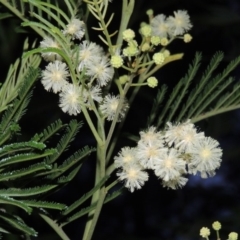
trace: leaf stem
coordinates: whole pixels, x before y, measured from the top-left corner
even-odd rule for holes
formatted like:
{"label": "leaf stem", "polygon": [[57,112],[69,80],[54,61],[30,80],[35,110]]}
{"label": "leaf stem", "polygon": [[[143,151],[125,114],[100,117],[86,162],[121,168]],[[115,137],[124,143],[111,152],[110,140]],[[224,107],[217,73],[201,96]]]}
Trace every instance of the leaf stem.
{"label": "leaf stem", "polygon": [[239,109],[240,108],[240,104],[236,105],[233,105],[225,108],[221,108],[217,110],[216,109],[193,117],[192,119],[191,117],[191,122],[195,123],[202,120],[219,114],[230,111],[237,109]]}
{"label": "leaf stem", "polygon": [[39,212],[39,214],[49,225],[50,226],[52,227],[62,240],[70,240],[70,239],[63,230],[57,223],[47,216],[43,214],[40,214]]}

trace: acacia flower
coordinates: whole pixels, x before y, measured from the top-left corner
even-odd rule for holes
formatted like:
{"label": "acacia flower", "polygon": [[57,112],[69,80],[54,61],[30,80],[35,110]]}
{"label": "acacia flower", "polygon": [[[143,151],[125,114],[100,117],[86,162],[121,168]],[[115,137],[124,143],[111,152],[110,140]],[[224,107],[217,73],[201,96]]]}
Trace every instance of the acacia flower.
{"label": "acacia flower", "polygon": [[205,138],[204,133],[202,132],[200,133],[199,134],[195,128],[187,127],[186,127],[182,129],[181,138],[180,136],[181,140],[174,146],[177,148],[181,151],[184,152],[188,152],[191,147],[199,141]]}
{"label": "acacia flower", "polygon": [[[46,36],[40,43],[40,47],[43,48],[60,48],[57,42],[52,38],[48,36]],[[61,60],[62,58],[59,54],[52,52],[46,52],[41,54],[43,58],[47,61],[50,61]]]}
{"label": "acacia flower", "polygon": [[195,169],[195,172],[198,171],[202,174],[202,177],[206,177],[206,174],[212,175],[216,169],[220,167],[221,160],[222,154],[222,150],[219,146],[219,143],[215,140],[209,137],[206,137],[198,141],[190,148],[188,152],[191,154],[192,158],[191,162],[189,163],[189,167],[191,170]]}
{"label": "acacia flower", "polygon": [[69,75],[68,69],[66,64],[60,61],[56,60],[57,61],[51,62],[49,63],[44,71],[42,71],[42,78],[41,82],[46,90],[48,91],[52,90],[55,93],[62,91],[62,90],[68,83],[66,80]]}
{"label": "acacia flower", "polygon": [[[103,115],[106,116],[106,117],[108,121],[112,121],[115,117],[119,102],[120,102],[120,96],[114,96],[109,94],[105,96],[103,102],[100,106],[100,110]],[[119,114],[118,121],[122,121],[121,120],[125,115],[126,111],[128,108],[129,107],[127,102],[124,98]]]}
{"label": "acacia flower", "polygon": [[74,18],[75,19],[72,19],[70,23],[67,25],[65,30],[63,30],[63,34],[67,35],[68,34],[72,36],[72,39],[78,38],[77,39],[81,40],[84,35],[85,31],[84,24],[84,22]]}
{"label": "acacia flower", "polygon": [[130,165],[137,164],[138,162],[136,158],[136,148],[124,147],[120,151],[117,156],[114,157],[114,163],[117,168],[121,167],[121,168],[125,169],[129,167]]}
{"label": "acacia flower", "polygon": [[[80,87],[72,84],[68,84],[63,90],[60,94],[60,103],[59,105],[63,112],[65,112],[69,114],[70,115],[76,115],[80,113],[81,111],[81,91]],[[83,100],[82,101],[83,103]]]}
{"label": "acacia flower", "polygon": [[172,148],[168,150],[170,151],[166,151],[161,154],[161,156],[155,160],[154,167],[154,171],[156,175],[157,176],[165,181],[173,180],[180,176],[181,174],[186,172],[185,165],[186,167],[186,162],[179,157],[179,153],[176,149]]}
{"label": "acacia flower", "polygon": [[160,158],[161,158],[162,154],[167,151],[167,150],[159,140],[157,143],[157,144],[153,142],[146,143],[141,141],[139,141],[137,146],[137,150],[136,157],[138,158],[139,162],[144,168],[149,169],[154,169],[155,162]]}
{"label": "acacia flower", "polygon": [[167,125],[165,135],[165,140],[168,144],[169,147],[173,145],[174,143],[175,145],[177,144],[183,140],[185,132],[189,130],[194,128],[194,124],[190,123],[190,120],[185,121],[187,122],[182,123],[172,124],[171,122],[167,122],[166,125]]}
{"label": "acacia flower", "polygon": [[92,101],[95,101],[99,103],[102,102],[103,98],[102,97],[102,91],[101,89],[98,85],[94,86],[93,86],[89,89],[82,88],[82,84],[80,87],[81,91],[81,96],[87,107],[91,110],[92,108],[92,104],[90,99],[92,99]]}
{"label": "acacia flower", "polygon": [[125,187],[126,187],[132,192],[136,189],[140,189],[148,179],[148,173],[142,170],[142,169],[139,165],[133,164],[128,167],[120,172],[117,173],[117,177],[118,176],[120,181],[125,181]]}
{"label": "acacia flower", "polygon": [[179,189],[177,188],[181,188],[186,185],[186,184],[188,180],[187,178],[180,176],[177,177],[171,180],[167,181],[162,181],[162,183],[163,187],[167,187],[168,189],[170,188],[174,190]]}
{"label": "acacia flower", "polygon": [[96,62],[100,61],[104,54],[103,48],[96,44],[97,43],[89,42],[85,40],[85,41],[82,42],[79,47],[80,48],[79,55],[79,62],[78,71],[84,70],[82,69],[84,68],[91,68]]}
{"label": "acacia flower", "polygon": [[166,16],[164,14],[160,14],[156,16],[151,20],[150,25],[152,29],[152,36],[157,36],[161,38],[167,37],[166,38],[170,35],[171,37],[171,30],[168,21],[166,21]]}
{"label": "acacia flower", "polygon": [[110,63],[109,59],[105,56],[101,56],[103,57],[98,61],[94,61],[92,64],[91,68],[88,68],[85,74],[92,77],[92,79],[97,79],[97,83],[101,86],[106,86],[108,82],[112,79],[114,74],[114,70]]}
{"label": "acacia flower", "polygon": [[94,86],[90,88],[89,93],[89,94],[93,100],[99,103],[102,102],[103,98],[102,97],[102,92],[101,88],[97,85],[98,86]]}
{"label": "acacia flower", "polygon": [[147,129],[148,130],[142,131],[140,131],[140,138],[139,142],[143,143],[144,144],[152,144],[157,145],[161,147],[163,146],[163,136],[160,131],[159,133],[156,128],[157,127],[152,126]]}
{"label": "acacia flower", "polygon": [[173,36],[176,36],[184,34],[186,32],[192,28],[192,24],[191,24],[189,15],[188,15],[187,11],[183,10],[177,10],[179,11],[174,11],[174,17],[170,16],[167,20],[169,26],[172,32]]}

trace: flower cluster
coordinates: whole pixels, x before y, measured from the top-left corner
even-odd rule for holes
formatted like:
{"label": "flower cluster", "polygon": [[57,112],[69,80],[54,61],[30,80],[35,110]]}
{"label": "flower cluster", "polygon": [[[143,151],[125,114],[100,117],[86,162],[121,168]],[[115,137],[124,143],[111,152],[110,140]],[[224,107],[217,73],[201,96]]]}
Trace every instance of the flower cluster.
{"label": "flower cluster", "polygon": [[[109,121],[113,120],[120,100],[119,96],[108,95],[103,98],[102,87],[106,86],[112,79],[114,74],[114,70],[110,63],[110,60],[105,53],[103,48],[95,43],[84,40],[77,44],[73,41],[80,40],[84,37],[85,29],[84,22],[77,19],[72,19],[71,21],[62,32],[68,42],[67,46],[70,48],[63,46],[52,38],[47,36],[44,39],[40,44],[40,47],[49,51],[44,51],[41,56],[49,63],[44,71],[42,71],[42,77],[41,81],[44,87],[48,91],[52,91],[55,93],[59,93],[60,101],[59,105],[62,110],[70,115],[76,115],[80,113],[83,106],[92,110],[95,101],[100,105],[99,109],[104,117]],[[119,110],[119,120],[123,117],[128,106],[126,100],[124,99]],[[56,49],[54,52],[50,47]],[[73,75],[75,75],[75,82],[73,79]],[[65,60],[67,57],[70,61]]]}
{"label": "flower cluster", "polygon": [[189,15],[188,15],[187,11],[183,10],[179,10],[174,12],[174,16],[170,16],[167,18],[164,14],[160,14],[154,17],[151,21],[151,26],[153,34],[153,35],[157,36],[161,38],[170,38],[170,39],[177,36],[185,34],[186,32],[192,28],[192,24],[191,24]]}
{"label": "flower cluster", "polygon": [[[169,58],[171,54],[167,48],[170,43],[175,39],[182,39],[186,43],[190,42],[192,38],[190,34],[186,32],[191,29],[192,25],[190,21],[190,18],[186,11],[182,10],[177,10],[179,11],[174,12],[174,16],[166,17],[165,15],[161,14],[154,17],[153,15],[153,11],[148,11],[149,19],[149,23],[142,23],[139,30],[142,39],[139,41],[136,37],[137,34],[131,29],[127,29],[122,32],[122,38],[124,41],[121,47],[113,50],[116,50],[112,54],[110,64],[115,68],[132,68],[132,71],[135,72],[140,73],[145,71],[147,65],[150,69],[155,63],[159,68],[168,62],[168,58]],[[146,81],[140,85],[143,86],[156,87],[157,83],[152,84]],[[138,60],[141,59],[145,59],[144,62]],[[145,58],[146,54],[148,54],[148,59]]]}
{"label": "flower cluster", "polygon": [[[205,227],[202,227],[200,230],[200,236],[208,240],[209,240],[209,237],[211,233],[209,228]],[[217,238],[220,239],[220,236],[219,231],[221,228],[222,227],[220,222],[216,221],[212,224],[212,228],[216,231],[217,235]],[[228,235],[228,239],[226,240],[237,240],[238,238],[238,233],[234,232],[232,232]]]}
{"label": "flower cluster", "polygon": [[187,174],[195,174],[200,173],[201,177],[206,178],[206,177],[215,175],[215,170],[219,168],[221,163],[222,151],[217,141],[209,137],[206,137],[203,132],[198,132],[195,126],[189,120],[183,123],[173,124],[169,122],[166,125],[165,129],[162,131],[157,131],[156,127],[152,126],[145,131],[140,131],[140,139],[135,148],[124,147],[114,159],[116,168],[122,169],[117,174],[120,180],[124,180],[126,184],[125,185],[132,193],[136,187],[138,189],[149,179],[146,170],[150,169],[154,171],[155,175],[162,180],[162,185],[167,188],[176,189],[185,185],[188,179],[184,176]]}

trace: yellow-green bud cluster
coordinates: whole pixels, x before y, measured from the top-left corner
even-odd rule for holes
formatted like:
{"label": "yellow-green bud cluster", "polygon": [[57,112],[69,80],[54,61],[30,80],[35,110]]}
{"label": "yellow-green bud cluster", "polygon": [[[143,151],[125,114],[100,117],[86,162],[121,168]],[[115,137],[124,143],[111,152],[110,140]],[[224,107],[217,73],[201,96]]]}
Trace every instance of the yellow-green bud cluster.
{"label": "yellow-green bud cluster", "polygon": [[153,55],[153,59],[155,63],[155,64],[159,65],[163,64],[163,63],[165,59],[165,57],[163,53],[156,53]]}
{"label": "yellow-green bud cluster", "polygon": [[123,58],[119,55],[116,55],[112,56],[110,61],[111,65],[115,68],[118,68],[122,66],[123,64]]}
{"label": "yellow-green bud cluster", "polygon": [[140,28],[140,30],[141,34],[145,37],[150,37],[152,32],[152,27],[151,29],[150,25],[144,25],[144,26]]}
{"label": "yellow-green bud cluster", "polygon": [[123,51],[123,55],[129,57],[136,56],[139,52],[138,47],[138,43],[134,40],[128,42],[128,47],[124,48]]}
{"label": "yellow-green bud cluster", "polygon": [[147,15],[149,16],[153,16],[154,12],[153,13],[153,9],[148,9],[146,12]]}
{"label": "yellow-green bud cluster", "polygon": [[155,46],[159,45],[161,41],[160,37],[156,36],[152,36],[150,42],[151,40],[151,43]]}
{"label": "yellow-green bud cluster", "polygon": [[192,36],[189,34],[184,34],[183,39],[185,43],[189,43],[192,39]]}
{"label": "yellow-green bud cluster", "polygon": [[205,227],[202,227],[200,230],[200,236],[204,238],[208,237],[210,235],[210,231],[209,228]]}
{"label": "yellow-green bud cluster", "polygon": [[166,49],[163,51],[164,58],[165,57],[166,58],[170,56],[170,51]]}
{"label": "yellow-green bud cluster", "polygon": [[167,46],[169,42],[169,40],[168,39],[164,37],[164,39],[163,37],[160,41],[160,44],[163,46]]}
{"label": "yellow-green bud cluster", "polygon": [[148,86],[152,88],[153,88],[157,87],[158,83],[158,80],[154,77],[149,77],[147,80]]}
{"label": "yellow-green bud cluster", "polygon": [[219,231],[221,228],[221,223],[217,221],[215,221],[212,225],[213,229],[217,231]]}
{"label": "yellow-green bud cluster", "polygon": [[150,46],[148,42],[147,42],[143,44],[141,48],[142,53],[143,52],[147,52],[146,51],[150,50],[151,47]]}
{"label": "yellow-green bud cluster", "polygon": [[228,237],[228,240],[237,240],[238,238],[238,233],[234,232],[231,232]]}
{"label": "yellow-green bud cluster", "polygon": [[126,42],[133,40],[135,37],[135,32],[131,29],[127,29],[122,33],[123,35],[123,40],[128,41]]}

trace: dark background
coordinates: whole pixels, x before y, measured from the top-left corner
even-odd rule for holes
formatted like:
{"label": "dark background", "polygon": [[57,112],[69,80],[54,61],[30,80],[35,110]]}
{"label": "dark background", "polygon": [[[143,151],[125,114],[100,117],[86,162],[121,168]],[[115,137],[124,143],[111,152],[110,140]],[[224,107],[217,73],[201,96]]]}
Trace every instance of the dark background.
{"label": "dark background", "polygon": [[[202,179],[198,176],[190,177],[186,186],[179,190],[168,190],[162,187],[154,175],[150,179],[142,189],[133,193],[126,191],[123,195],[104,206],[93,239],[108,240],[112,239],[121,240],[191,240],[200,239],[199,232],[201,227],[206,226],[210,228],[212,223],[217,220],[223,224],[221,239],[227,239],[227,235],[232,231],[240,232],[240,198],[239,194],[240,174],[240,164],[239,160],[240,152],[240,111],[236,110],[232,112],[222,114],[197,123],[197,125],[205,134],[218,140],[223,150],[223,161],[221,167],[213,178]],[[146,10],[152,8],[156,15],[162,13],[170,15],[177,10],[188,10],[194,28],[190,32],[193,37],[192,43],[185,44],[180,40],[175,41],[170,48],[171,52],[184,52],[184,60],[170,64],[160,71],[158,77],[163,83],[167,83],[170,89],[185,73],[196,52],[200,50],[203,54],[203,66],[206,66],[215,52],[221,50],[226,54],[219,71],[231,60],[240,55],[240,0],[174,0],[162,1],[150,0],[146,1],[136,0],[136,8],[129,27],[137,30],[141,21],[147,21]],[[39,82],[35,86],[34,95],[27,113],[21,121],[22,128],[24,137],[32,136],[34,132],[39,131],[48,124],[60,117],[65,122],[71,119],[62,113],[58,106],[58,97],[51,93],[45,92]],[[20,23],[19,19],[12,18],[0,21],[0,53],[1,81],[4,80],[9,66],[16,58],[21,56],[21,51],[24,39],[28,36],[32,41],[37,35],[29,29],[29,33],[16,33]],[[84,165],[76,179],[68,186],[53,196],[55,200],[69,204],[81,196],[84,192],[89,190],[93,183],[94,160],[89,158],[89,162]],[[140,129],[145,127],[147,110],[144,110],[143,105],[148,110],[151,106],[151,98],[152,94],[147,91],[142,91],[128,118],[129,125],[124,130],[137,134]],[[27,218],[28,224],[33,224],[39,233],[38,240],[57,240],[51,229],[38,217]],[[72,222],[65,230],[72,240],[81,240],[85,218]],[[83,142],[94,146],[94,142],[87,129],[83,129],[74,143],[72,147],[76,149],[83,146]],[[117,12],[120,6],[121,0],[112,0],[111,9],[116,12],[115,25],[120,17]],[[238,80],[240,76],[240,66],[232,74]],[[92,33],[93,40],[97,41],[96,34]],[[211,239],[216,239],[214,232]],[[82,119],[81,114],[78,119]]]}

